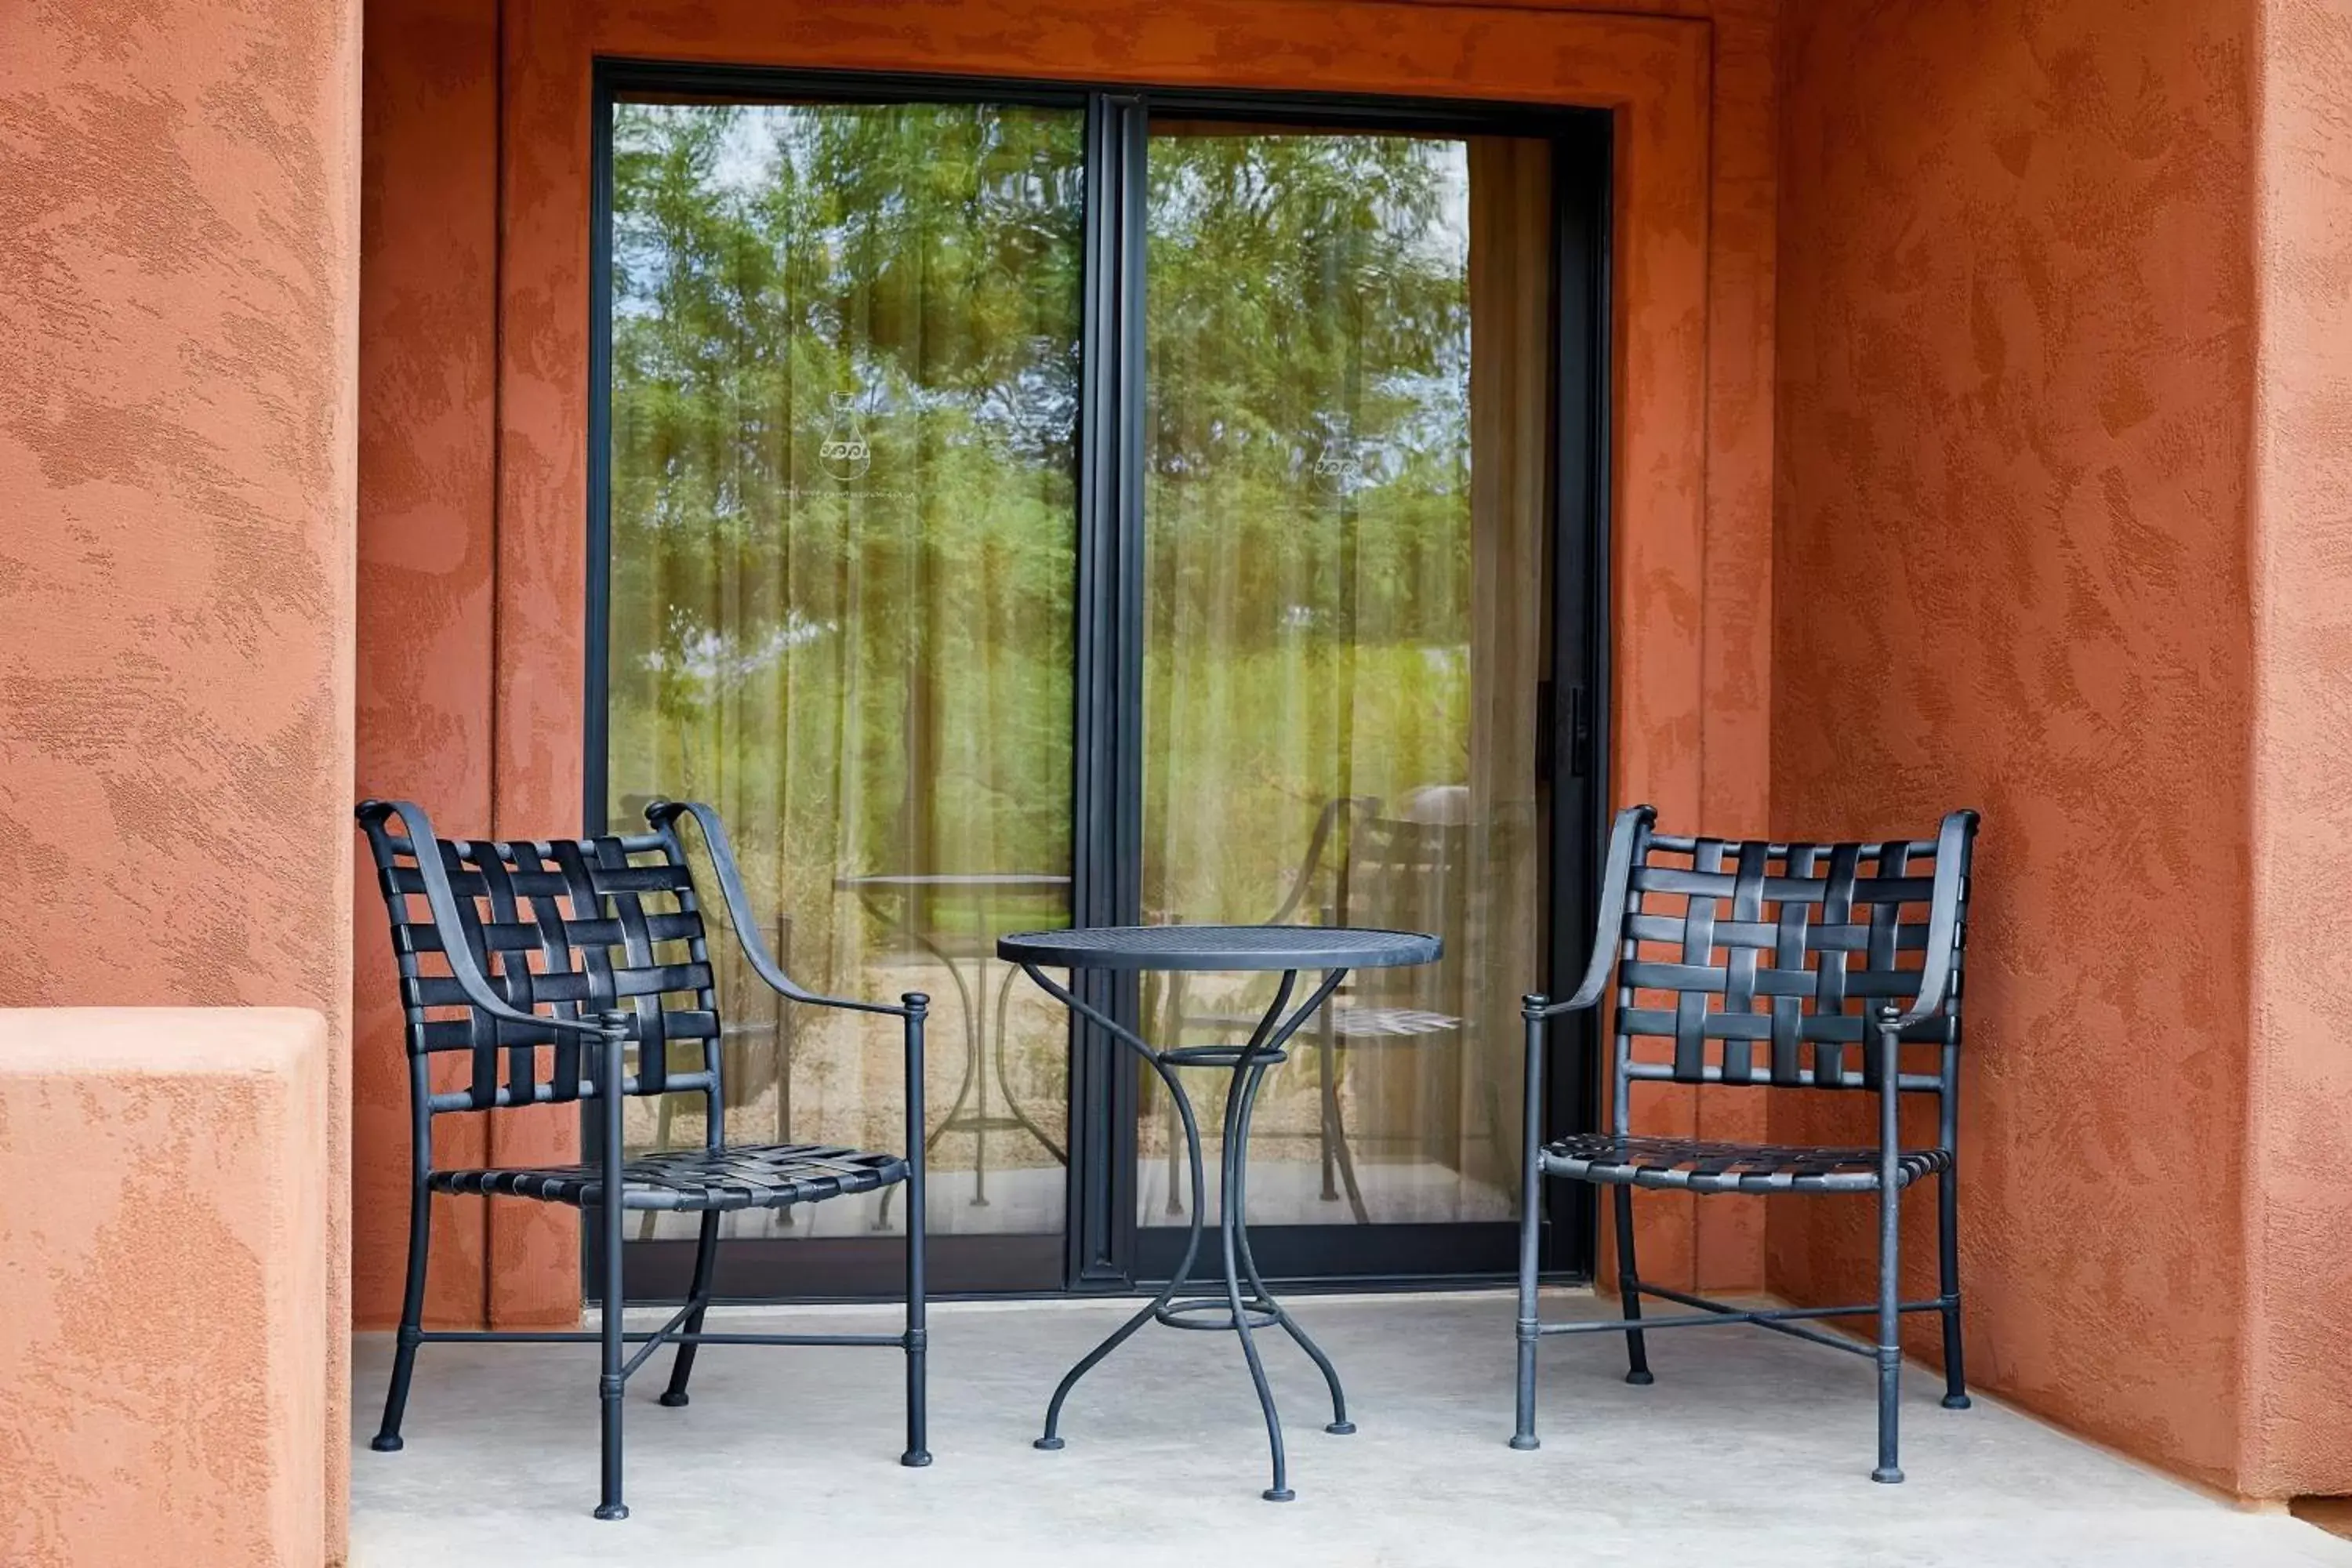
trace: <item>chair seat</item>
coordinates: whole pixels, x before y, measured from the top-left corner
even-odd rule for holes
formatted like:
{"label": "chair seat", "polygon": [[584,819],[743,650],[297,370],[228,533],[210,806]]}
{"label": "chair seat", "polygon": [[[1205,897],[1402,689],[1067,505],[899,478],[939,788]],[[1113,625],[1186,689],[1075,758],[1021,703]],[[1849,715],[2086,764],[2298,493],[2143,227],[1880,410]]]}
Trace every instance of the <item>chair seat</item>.
{"label": "chair seat", "polygon": [[[905,1181],[908,1169],[903,1157],[824,1145],[746,1145],[712,1150],[700,1147],[656,1152],[625,1163],[623,1208],[635,1210],[710,1211],[781,1207],[875,1189]],[[513,1195],[584,1207],[603,1206],[602,1166],[579,1164],[532,1168],[435,1171],[428,1177],[428,1187],[447,1193]]]}
{"label": "chair seat", "polygon": [[[1547,1174],[1605,1184],[1681,1189],[1702,1193],[1842,1192],[1875,1191],[1880,1186],[1880,1152],[1876,1149],[1750,1144],[1596,1133],[1575,1135],[1551,1142],[1543,1149],[1543,1165]],[[1898,1188],[1950,1167],[1950,1155],[1942,1149],[1900,1151],[1896,1163]]]}

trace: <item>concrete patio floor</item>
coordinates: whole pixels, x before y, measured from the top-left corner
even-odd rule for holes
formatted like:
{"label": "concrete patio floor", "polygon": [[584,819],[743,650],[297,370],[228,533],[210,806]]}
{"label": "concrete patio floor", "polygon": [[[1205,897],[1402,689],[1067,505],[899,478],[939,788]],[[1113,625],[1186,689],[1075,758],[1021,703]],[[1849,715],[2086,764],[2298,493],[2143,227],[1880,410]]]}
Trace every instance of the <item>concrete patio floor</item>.
{"label": "concrete patio floor", "polygon": [[[1333,1437],[1314,1368],[1277,1335],[1264,1337],[1289,1438],[1294,1502],[1266,1503],[1264,1429],[1231,1336],[1146,1329],[1081,1384],[1066,1413],[1063,1452],[1030,1447],[1055,1379],[1132,1303],[949,1304],[933,1312],[931,1468],[898,1467],[902,1362],[895,1351],[714,1347],[703,1352],[688,1409],[660,1408],[666,1351],[630,1386],[628,1522],[595,1522],[594,1351],[587,1346],[432,1345],[422,1352],[401,1454],[368,1451],[392,1350],[387,1335],[359,1338],[352,1534],[357,1568],[816,1562],[1013,1564],[1443,1565],[1557,1561],[1583,1568],[1892,1565],[2352,1564],[2352,1546],[2292,1517],[2237,1510],[1985,1399],[1963,1414],[1940,1410],[1935,1377],[1913,1368],[1905,1403],[1905,1486],[1872,1484],[1872,1376],[1866,1361],[1748,1328],[1704,1329],[1652,1336],[1654,1387],[1625,1385],[1620,1342],[1603,1337],[1553,1338],[1543,1346],[1542,1449],[1509,1451],[1512,1302],[1507,1295],[1297,1299],[1291,1304],[1339,1363],[1360,1432]],[[729,1312],[730,1330],[786,1319],[808,1332],[884,1326],[876,1310]],[[1603,1309],[1580,1296],[1551,1302],[1549,1315]]]}

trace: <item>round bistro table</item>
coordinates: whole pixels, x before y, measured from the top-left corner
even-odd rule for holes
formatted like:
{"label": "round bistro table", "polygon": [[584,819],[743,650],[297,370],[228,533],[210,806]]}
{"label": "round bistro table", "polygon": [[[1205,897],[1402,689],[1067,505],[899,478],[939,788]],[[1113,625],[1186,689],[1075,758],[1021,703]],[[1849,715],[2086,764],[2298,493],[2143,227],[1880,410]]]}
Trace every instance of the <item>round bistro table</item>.
{"label": "round bistro table", "polygon": [[[1267,1069],[1286,1058],[1286,1041],[1322,1005],[1352,969],[1415,965],[1441,957],[1441,940],[1426,933],[1350,928],[1160,925],[1014,933],[999,939],[997,954],[1024,970],[1037,985],[1142,1058],[1166,1085],[1181,1121],[1190,1163],[1190,1231],[1181,1261],[1158,1296],[1079,1360],[1062,1378],[1049,1404],[1038,1448],[1060,1449],[1059,1419],[1066,1399],[1079,1380],[1146,1323],[1237,1333],[1266,1424],[1273,1483],[1262,1495],[1268,1500],[1289,1501],[1281,1423],[1252,1331],[1279,1326],[1316,1363],[1328,1385],[1334,1407],[1328,1433],[1352,1434],[1339,1378],[1329,1358],[1271,1295],[1252,1258],[1246,1226],[1246,1146],[1254,1104]],[[1245,1043],[1158,1048],[1042,973],[1046,968],[1077,971],[1280,972],[1277,992]],[[1222,1128],[1220,1227],[1223,1293],[1202,1294],[1212,1281],[1192,1279],[1203,1236],[1205,1170],[1199,1123],[1178,1069],[1185,1067],[1224,1068],[1232,1074]],[[1309,996],[1286,1016],[1302,972],[1323,972]]]}

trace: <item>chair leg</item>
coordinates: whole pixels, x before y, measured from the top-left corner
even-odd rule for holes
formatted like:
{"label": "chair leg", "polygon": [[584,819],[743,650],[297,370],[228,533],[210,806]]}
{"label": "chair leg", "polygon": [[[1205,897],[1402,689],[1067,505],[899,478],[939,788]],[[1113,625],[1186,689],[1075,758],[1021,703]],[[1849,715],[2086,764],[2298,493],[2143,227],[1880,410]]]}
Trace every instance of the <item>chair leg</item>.
{"label": "chair leg", "polygon": [[1538,1353],[1540,1333],[1538,1297],[1541,1194],[1542,1061],[1545,1039],[1539,996],[1525,1001],[1527,1042],[1523,1100],[1525,1131],[1521,1151],[1517,1311],[1515,1324],[1517,1361],[1515,1429],[1508,1445],[1518,1451],[1540,1447],[1535,1430]]}
{"label": "chair leg", "polygon": [[603,1244],[600,1401],[601,1419],[601,1491],[594,1515],[600,1521],[625,1520],[630,1512],[623,1501],[623,1417],[626,1374],[625,1371],[625,1294],[624,1276],[625,1195],[625,1148],[621,1087],[625,1080],[625,1017],[615,1011],[599,1015],[605,1030],[598,1078],[602,1114],[600,1204],[597,1208]]}
{"label": "chair leg", "polygon": [[906,1069],[909,1098],[909,1141],[913,1145],[907,1181],[906,1273],[907,1296],[905,1342],[907,1384],[907,1446],[901,1456],[901,1465],[919,1468],[933,1462],[927,1442],[927,1316],[926,1293],[927,1202],[927,1158],[916,1136],[922,1121],[922,1067],[926,998],[911,994],[901,999],[909,1010],[906,1024]]}
{"label": "chair leg", "polygon": [[370,1446],[377,1452],[396,1452],[404,1446],[400,1431],[410,1388],[418,1345],[429,1247],[430,1193],[421,1177],[414,1183],[405,1287],[393,1371],[381,1426]]}
{"label": "chair leg", "polygon": [[1880,1115],[1878,1184],[1879,1201],[1879,1287],[1875,1358],[1878,1380],[1878,1455],[1872,1479],[1891,1485],[1903,1481],[1897,1449],[1901,1365],[1899,1261],[1899,1215],[1901,1188],[1899,1156],[1900,1006],[1889,1002],[1878,1015],[1878,1049],[1875,1060]]}
{"label": "chair leg", "polygon": [[[702,1332],[710,1291],[721,1214],[713,1210],[705,1212],[701,1220],[689,1298],[691,1310],[681,1328],[688,1337]],[[674,1408],[688,1405],[688,1384],[699,1346],[690,1339],[677,1347],[669,1384],[658,1400],[662,1405]]]}
{"label": "chair leg", "polygon": [[923,1268],[924,1226],[918,1207],[909,1201],[910,1222],[908,1238],[906,1370],[907,1377],[907,1447],[901,1457],[901,1465],[910,1468],[928,1467],[933,1460],[927,1443],[927,1328]]}
{"label": "chair leg", "polygon": [[623,1429],[625,1301],[622,1262],[621,1206],[614,1203],[599,1211],[606,1216],[602,1303],[602,1370],[599,1382],[601,1415],[601,1500],[593,1514],[600,1521],[625,1520],[630,1513],[623,1500]]}
{"label": "chair leg", "polygon": [[1965,1375],[1962,1326],[1962,1300],[1958,1271],[1957,1171],[1948,1168],[1938,1175],[1939,1219],[1939,1293],[1943,1355],[1947,1389],[1941,1404],[1948,1409],[1970,1408]]}
{"label": "chair leg", "polygon": [[1899,1183],[1886,1180],[1880,1190],[1879,1290],[1875,1357],[1878,1384],[1878,1461],[1871,1475],[1874,1482],[1898,1484],[1905,1479],[1898,1461],[1898,1426],[1901,1364],[1898,1254]]}
{"label": "chair leg", "polygon": [[[1641,1310],[1631,1187],[1619,1184],[1612,1188],[1618,1247],[1617,1263],[1622,1314],[1630,1321],[1639,1321]],[[1647,1363],[1644,1333],[1636,1327],[1626,1331],[1629,1368],[1625,1381],[1633,1385],[1649,1385],[1654,1381]]]}

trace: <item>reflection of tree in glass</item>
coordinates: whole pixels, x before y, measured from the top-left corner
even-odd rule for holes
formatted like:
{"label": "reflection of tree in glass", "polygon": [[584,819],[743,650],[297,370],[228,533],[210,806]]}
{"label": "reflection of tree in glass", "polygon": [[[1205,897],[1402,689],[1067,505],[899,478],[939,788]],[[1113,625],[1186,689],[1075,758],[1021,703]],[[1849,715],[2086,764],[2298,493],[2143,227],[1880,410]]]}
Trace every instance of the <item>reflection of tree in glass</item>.
{"label": "reflection of tree in glass", "polygon": [[[1076,117],[969,106],[824,107],[625,104],[616,110],[614,142],[613,560],[614,796],[630,772],[649,790],[695,789],[735,798],[750,834],[800,837],[786,892],[805,908],[840,866],[891,866],[955,847],[1065,862],[1080,184]],[[845,405],[860,452],[842,447]],[[934,776],[915,786],[914,758]]]}
{"label": "reflection of tree in glass", "polygon": [[1146,800],[1147,902],[1189,920],[1265,918],[1326,802],[1347,795],[1398,799],[1414,788],[1465,781],[1470,739],[1467,668],[1471,544],[1467,144],[1458,140],[1175,125],[1150,147],[1146,739],[1154,757]]}
{"label": "reflection of tree in glass", "polygon": [[[1267,133],[1215,134],[1206,126],[1153,142],[1149,228],[1151,452],[1160,503],[1152,513],[1155,547],[1169,548],[1171,531],[1210,531],[1268,587],[1294,570],[1325,590],[1289,597],[1328,606],[1340,601],[1334,575],[1354,556],[1356,634],[1376,640],[1459,636],[1461,605],[1427,596],[1421,553],[1437,544],[1466,557],[1469,320],[1461,226],[1467,208],[1464,142],[1396,136]],[[1193,603],[1154,607],[1171,621],[1207,612],[1201,574],[1154,580],[1154,593],[1184,595]],[[1234,621],[1271,637],[1288,605],[1273,592]],[[1301,491],[1361,501],[1354,517],[1336,504],[1301,508]],[[1187,483],[1213,486],[1214,505],[1178,499]]]}

